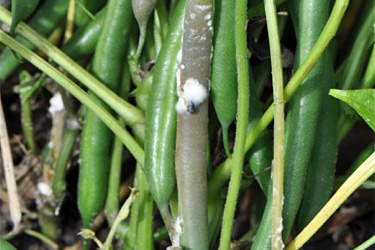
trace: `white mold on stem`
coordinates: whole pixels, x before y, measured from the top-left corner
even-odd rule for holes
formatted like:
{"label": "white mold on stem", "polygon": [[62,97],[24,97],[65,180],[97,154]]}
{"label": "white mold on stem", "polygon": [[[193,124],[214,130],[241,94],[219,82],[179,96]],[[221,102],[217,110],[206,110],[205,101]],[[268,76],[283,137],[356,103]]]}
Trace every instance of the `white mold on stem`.
{"label": "white mold on stem", "polygon": [[53,116],[58,112],[64,110],[64,106],[61,94],[59,92],[55,94],[54,95],[50,100],[50,106],[48,110],[52,115]]}
{"label": "white mold on stem", "polygon": [[183,87],[183,96],[185,100],[192,103],[196,106],[198,106],[202,103],[204,102],[208,95],[207,89],[201,84],[200,84],[198,80],[193,78],[188,78],[190,79],[187,79]]}
{"label": "white mold on stem", "polygon": [[179,86],[179,88],[177,91],[179,98],[178,102],[176,104],[176,111],[181,114],[184,113],[188,112],[189,113],[193,113],[196,109],[201,104],[205,101],[208,96],[208,92],[206,88],[196,79],[192,78],[188,78],[190,79],[187,79],[183,86]]}

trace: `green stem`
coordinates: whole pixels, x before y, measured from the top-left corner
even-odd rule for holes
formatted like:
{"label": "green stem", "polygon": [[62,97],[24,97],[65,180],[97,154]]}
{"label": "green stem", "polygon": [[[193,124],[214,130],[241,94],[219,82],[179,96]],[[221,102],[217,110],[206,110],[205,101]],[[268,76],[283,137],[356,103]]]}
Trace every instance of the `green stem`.
{"label": "green stem", "polygon": [[249,75],[247,51],[246,31],[245,27],[246,23],[247,0],[237,0],[235,7],[235,34],[236,54],[237,74],[238,88],[237,121],[235,142],[233,156],[233,165],[226,202],[224,210],[223,221],[219,249],[224,250],[229,249],[233,225],[235,211],[239,192],[242,174],[243,161],[245,153],[245,138],[248,120],[249,104]]}
{"label": "green stem", "polygon": [[361,83],[360,86],[360,88],[365,89],[371,88],[374,86],[375,82],[375,42],[373,45],[372,53],[371,53],[369,61]]}
{"label": "green stem", "polygon": [[127,218],[129,214],[130,207],[134,200],[137,196],[140,193],[136,190],[132,190],[131,194],[130,195],[126,201],[122,206],[115,220],[107,237],[104,243],[102,248],[103,250],[107,250],[111,249],[111,243],[116,232],[117,228],[121,222]]}
{"label": "green stem", "polygon": [[26,70],[22,70],[20,73],[20,90],[21,108],[21,112],[22,126],[25,137],[28,145],[31,151],[35,154],[36,154],[38,150],[36,145],[34,136],[33,127],[31,107],[31,101],[30,99],[26,99],[25,96],[30,90],[35,82],[33,78]]}
{"label": "green stem", "polygon": [[106,110],[95,101],[85,92],[63,74],[41,58],[23,46],[14,39],[9,36],[0,29],[0,41],[21,55],[35,66],[44,72],[53,79],[59,84],[90,109],[113,131],[113,133],[120,137],[122,141],[139,163],[143,164],[144,156],[144,151],[130,134],[129,132],[122,128],[114,117]]}
{"label": "green stem", "polygon": [[371,53],[369,61],[361,83],[360,88],[365,89],[371,88],[374,86],[375,82],[375,42],[373,45],[372,53]]}
{"label": "green stem", "polygon": [[354,249],[355,250],[363,250],[368,249],[371,245],[375,244],[375,235],[373,235],[373,236],[364,242],[359,246]]}
{"label": "green stem", "polygon": [[[123,145],[120,138],[116,136],[113,141],[112,146],[111,159],[109,177],[107,196],[105,206],[105,211],[107,219],[110,225],[112,225],[115,217],[118,211],[119,205],[119,193],[121,174],[122,161],[123,149]],[[125,122],[123,118],[119,118],[118,121],[121,127],[125,127]]]}
{"label": "green stem", "polygon": [[[104,210],[108,221],[110,225],[112,225],[119,208],[119,197],[121,181],[121,173],[123,154],[123,146],[120,138],[116,136],[115,137],[112,144],[111,159],[109,174],[108,188],[106,201]],[[126,100],[129,94],[131,82],[128,64],[124,62],[122,69],[121,81],[120,82],[119,93],[122,98]],[[118,119],[119,124],[124,128],[126,124],[125,121],[121,116]]]}
{"label": "green stem", "polygon": [[65,190],[65,180],[67,168],[68,163],[71,156],[78,133],[80,129],[80,125],[76,119],[68,116],[66,123],[66,129],[64,135],[62,144],[56,162],[55,170],[55,174],[52,185],[53,192],[56,199],[60,199],[63,197]]}
{"label": "green stem", "polygon": [[40,240],[53,249],[58,249],[58,244],[46,236],[36,231],[30,229],[26,229],[25,232],[27,234]]}
{"label": "green stem", "polygon": [[281,250],[284,246],[282,239],[282,217],[283,195],[284,167],[284,107],[283,84],[283,77],[280,42],[278,31],[276,8],[274,0],[265,0],[265,7],[268,31],[268,35],[270,43],[272,73],[274,106],[274,151],[273,174],[273,187],[272,210],[272,250]]}
{"label": "green stem", "polygon": [[139,170],[138,172],[137,185],[135,186],[140,192],[139,196],[135,202],[140,202],[140,210],[138,215],[137,226],[136,241],[136,245],[135,250],[153,250],[153,215],[154,205],[152,197],[148,186],[147,181],[145,174],[138,165],[137,167]]}

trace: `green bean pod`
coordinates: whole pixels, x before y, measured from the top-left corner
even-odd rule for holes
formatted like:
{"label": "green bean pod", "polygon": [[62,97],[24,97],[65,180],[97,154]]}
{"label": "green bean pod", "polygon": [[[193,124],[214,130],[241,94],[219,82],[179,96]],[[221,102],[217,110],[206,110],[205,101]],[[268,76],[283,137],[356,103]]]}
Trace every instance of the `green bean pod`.
{"label": "green bean pod", "polygon": [[61,49],[62,51],[74,60],[78,60],[90,55],[93,53],[103,27],[103,22],[104,22],[107,10],[107,7],[104,7],[96,16],[96,20],[91,20],[88,24],[76,31],[66,44],[63,45]]}
{"label": "green bean pod", "polygon": [[[31,28],[38,32],[47,36],[63,21],[66,13],[69,1],[65,0],[46,0],[44,3],[30,19],[28,23]],[[0,57],[0,85],[4,80],[4,79],[16,69],[21,63],[18,58],[16,58],[13,52],[7,47],[3,52]],[[24,38],[18,36],[16,39],[29,49],[35,49],[34,45]]]}
{"label": "green bean pod", "polygon": [[19,22],[23,21],[33,13],[39,2],[39,0],[12,0],[12,10],[11,8],[12,16],[12,22],[10,28],[10,32],[13,36],[16,26],[17,26]]}
{"label": "green bean pod", "polygon": [[[307,169],[310,160],[316,134],[316,129],[322,102],[323,88],[325,55],[323,55],[305,78],[291,99],[285,126],[285,161],[284,194],[283,221],[284,225],[283,236],[285,241],[290,232],[302,200]],[[297,40],[296,65],[297,69],[307,56],[314,45],[322,30],[328,18],[329,5],[329,1],[321,0],[303,0],[300,2],[299,23],[299,36]]]}
{"label": "green bean pod", "polygon": [[175,105],[177,100],[176,91],[176,71],[178,70],[179,64],[177,57],[181,47],[182,29],[182,25],[185,3],[185,1],[181,1],[176,9],[167,35],[159,54],[155,67],[152,87],[150,93],[146,115],[145,165],[145,171],[149,186],[154,199],[161,210],[165,209],[172,194],[175,189],[176,181],[174,164],[175,158],[176,116]]}
{"label": "green bean pod", "polygon": [[212,101],[217,115],[222,127],[223,143],[226,154],[229,156],[230,152],[228,146],[228,129],[230,125],[235,119],[237,110],[237,86],[236,71],[235,48],[234,22],[235,20],[235,1],[231,0],[217,0],[215,3],[214,30],[213,43],[212,68],[211,69],[211,91]]}
{"label": "green bean pod", "polygon": [[334,86],[334,76],[333,61],[330,56],[327,56],[325,65],[324,92],[322,107],[319,117],[316,136],[308,168],[304,197],[300,208],[298,220],[298,229],[303,229],[308,223],[320,210],[329,199],[331,195],[334,182],[335,170],[337,155],[337,136],[336,132],[337,120],[337,109],[338,105],[336,100],[328,95],[328,90]]}
{"label": "green bean pod", "polygon": [[[92,112],[88,111],[86,114],[86,119],[83,128],[83,133],[81,139],[80,155],[81,161],[78,186],[78,205],[81,215],[83,223],[83,227],[88,228],[92,220],[103,207],[106,198],[108,179],[109,155],[109,150],[112,134],[105,124]],[[108,7],[107,17],[104,24],[103,30],[96,48],[93,63],[93,73],[97,77],[111,89],[115,90],[120,79],[122,63],[126,47],[127,36],[131,27],[131,23],[133,18],[131,10],[130,2],[126,0],[110,0]],[[95,99],[104,105],[98,98],[92,94]]]}

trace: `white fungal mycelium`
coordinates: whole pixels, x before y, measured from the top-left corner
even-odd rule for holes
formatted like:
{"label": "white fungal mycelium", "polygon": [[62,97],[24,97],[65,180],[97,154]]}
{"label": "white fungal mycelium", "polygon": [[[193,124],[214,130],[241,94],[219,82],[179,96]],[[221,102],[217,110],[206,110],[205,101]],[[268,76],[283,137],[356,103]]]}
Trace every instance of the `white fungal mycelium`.
{"label": "white fungal mycelium", "polygon": [[177,218],[173,224],[174,234],[171,235],[171,239],[172,247],[176,248],[180,247],[180,239],[182,232],[182,228],[181,223],[182,225],[182,221],[181,217],[177,217]]}
{"label": "white fungal mycelium", "polygon": [[187,79],[183,87],[183,96],[186,101],[195,105],[195,106],[199,106],[200,104],[204,102],[208,95],[206,88],[201,84],[200,84],[198,80],[193,78],[188,78],[190,79]]}
{"label": "white fungal mycelium", "polygon": [[56,114],[54,113],[64,110],[64,106],[61,94],[59,92],[55,94],[54,95],[50,100],[50,106],[48,110],[52,115],[53,116]]}
{"label": "white fungal mycelium", "polygon": [[41,195],[42,194],[43,196],[47,196],[47,197],[52,195],[52,190],[50,186],[46,183],[45,182],[41,182],[37,184],[37,188]]}
{"label": "white fungal mycelium", "polygon": [[177,55],[177,58],[178,64],[181,64],[182,56],[182,49],[180,49]]}
{"label": "white fungal mycelium", "polygon": [[186,113],[188,109],[187,106],[189,105],[187,105],[185,100],[181,97],[180,96],[175,106],[176,111],[181,114]]}
{"label": "white fungal mycelium", "polygon": [[181,114],[187,112],[191,113],[201,104],[205,101],[208,95],[208,92],[205,86],[202,85],[198,80],[193,78],[190,78],[186,80],[184,85],[177,90],[177,93],[179,97],[178,101],[176,104],[176,111]]}

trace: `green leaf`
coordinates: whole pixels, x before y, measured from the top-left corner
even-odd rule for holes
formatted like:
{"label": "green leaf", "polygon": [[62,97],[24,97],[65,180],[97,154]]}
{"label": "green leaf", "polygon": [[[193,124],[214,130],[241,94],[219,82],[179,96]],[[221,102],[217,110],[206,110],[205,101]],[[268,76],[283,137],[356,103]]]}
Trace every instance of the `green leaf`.
{"label": "green leaf", "polygon": [[375,89],[351,90],[345,90],[331,89],[329,93],[332,96],[346,103],[354,109],[375,132]]}
{"label": "green leaf", "polygon": [[11,8],[12,16],[12,21],[10,29],[10,32],[13,36],[16,27],[20,22],[24,20],[32,14],[37,6],[39,2],[39,0],[12,0],[12,10]]}

